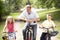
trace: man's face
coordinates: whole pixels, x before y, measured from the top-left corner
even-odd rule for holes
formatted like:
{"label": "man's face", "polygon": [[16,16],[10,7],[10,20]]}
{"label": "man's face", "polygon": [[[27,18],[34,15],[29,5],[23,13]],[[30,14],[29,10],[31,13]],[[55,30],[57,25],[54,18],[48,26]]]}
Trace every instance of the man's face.
{"label": "man's face", "polygon": [[50,20],[53,18],[50,16],[48,16],[47,19]]}
{"label": "man's face", "polygon": [[27,7],[27,11],[30,15],[31,9],[31,7]]}

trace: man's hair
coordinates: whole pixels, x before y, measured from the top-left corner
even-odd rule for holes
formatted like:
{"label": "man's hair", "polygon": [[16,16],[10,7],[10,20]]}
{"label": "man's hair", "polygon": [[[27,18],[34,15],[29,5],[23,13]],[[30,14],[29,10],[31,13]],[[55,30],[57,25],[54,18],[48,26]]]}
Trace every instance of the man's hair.
{"label": "man's hair", "polygon": [[27,5],[27,7],[31,8],[31,5]]}
{"label": "man's hair", "polygon": [[47,16],[53,16],[51,14],[47,14]]}

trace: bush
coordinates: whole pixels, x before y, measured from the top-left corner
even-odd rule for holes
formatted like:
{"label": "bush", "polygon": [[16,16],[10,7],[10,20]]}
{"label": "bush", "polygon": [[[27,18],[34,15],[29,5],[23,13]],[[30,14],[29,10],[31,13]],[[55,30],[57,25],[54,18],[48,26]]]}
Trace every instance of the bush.
{"label": "bush", "polygon": [[51,13],[53,17],[54,20],[60,20],[60,11],[56,11]]}

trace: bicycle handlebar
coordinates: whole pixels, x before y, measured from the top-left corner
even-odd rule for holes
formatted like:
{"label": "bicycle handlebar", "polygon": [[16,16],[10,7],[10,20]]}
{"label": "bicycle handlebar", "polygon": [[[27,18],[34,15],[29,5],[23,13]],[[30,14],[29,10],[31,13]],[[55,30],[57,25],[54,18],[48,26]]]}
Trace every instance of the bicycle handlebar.
{"label": "bicycle handlebar", "polygon": [[[7,32],[2,32],[5,33],[9,33]],[[15,32],[17,32],[16,30]]]}
{"label": "bicycle handlebar", "polygon": [[[44,27],[38,27],[42,29],[44,29],[42,28],[46,29],[48,28]],[[54,27],[49,27],[48,29],[53,28]]]}

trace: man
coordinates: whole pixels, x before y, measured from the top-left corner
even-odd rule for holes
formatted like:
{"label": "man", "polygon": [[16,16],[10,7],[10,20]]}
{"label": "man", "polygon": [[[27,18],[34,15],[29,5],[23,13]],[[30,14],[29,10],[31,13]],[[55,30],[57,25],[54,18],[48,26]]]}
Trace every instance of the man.
{"label": "man", "polygon": [[28,28],[28,24],[30,24],[32,26],[33,30],[33,40],[36,40],[36,36],[37,28],[37,21],[39,21],[39,17],[37,13],[31,9],[31,5],[27,5],[27,7],[25,11],[23,11],[23,12],[19,17],[20,20],[25,20],[26,21],[25,28],[23,31],[23,36],[24,40],[26,40],[26,31]]}
{"label": "man", "polygon": [[[52,18],[51,14],[48,14],[47,16],[47,20],[44,21],[40,26],[40,27],[49,28],[50,28],[52,29],[49,29],[49,31],[53,31],[53,29],[51,27],[53,27],[54,29],[55,25],[54,21],[51,20]],[[41,36],[40,40],[46,40],[46,35],[49,33],[46,32],[47,30],[43,29],[43,32]],[[51,40],[51,36],[49,34],[49,40]]]}

